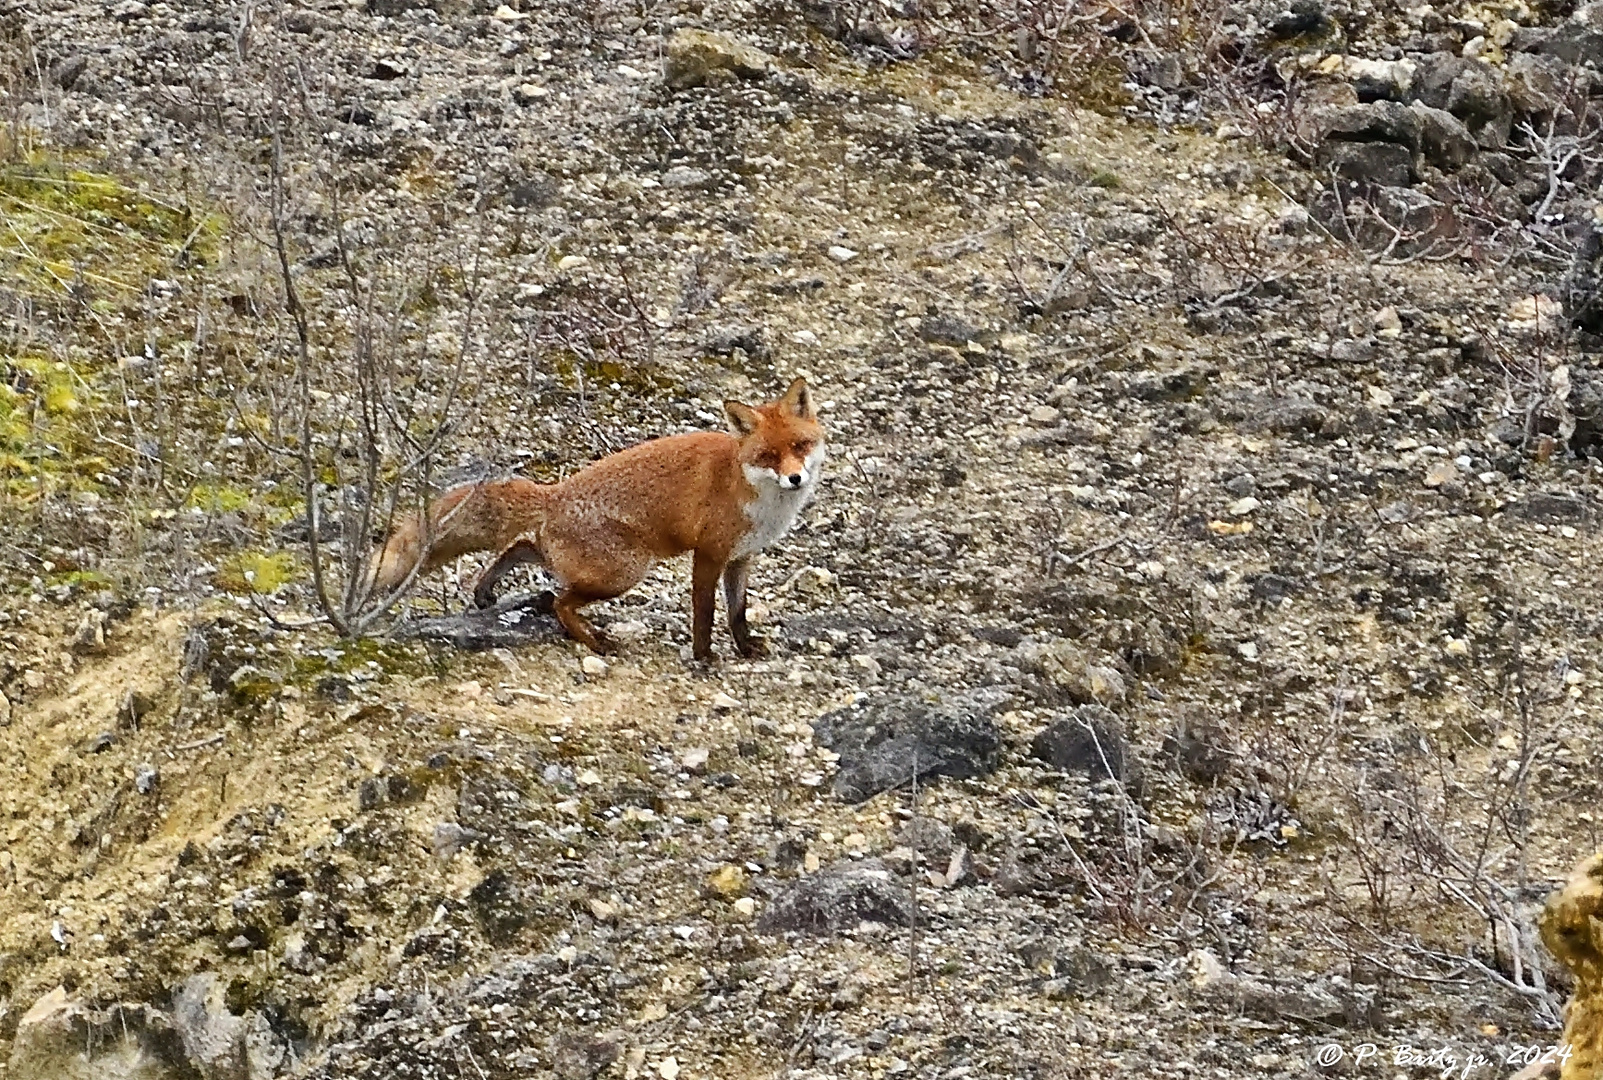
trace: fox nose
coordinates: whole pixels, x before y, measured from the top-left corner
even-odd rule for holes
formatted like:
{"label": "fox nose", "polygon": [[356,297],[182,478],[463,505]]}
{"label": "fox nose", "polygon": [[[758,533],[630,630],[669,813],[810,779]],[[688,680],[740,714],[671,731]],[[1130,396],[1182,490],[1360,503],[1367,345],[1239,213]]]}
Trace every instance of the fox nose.
{"label": "fox nose", "polygon": [[793,488],[798,488],[802,485],[803,477],[801,473],[794,473],[785,478],[789,486]]}

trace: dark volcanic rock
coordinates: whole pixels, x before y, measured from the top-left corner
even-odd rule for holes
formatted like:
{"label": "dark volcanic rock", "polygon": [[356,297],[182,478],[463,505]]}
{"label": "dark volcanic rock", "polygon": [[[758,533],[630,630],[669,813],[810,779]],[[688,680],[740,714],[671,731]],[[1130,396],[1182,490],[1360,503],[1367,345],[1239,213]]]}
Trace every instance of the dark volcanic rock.
{"label": "dark volcanic rock", "polygon": [[1365,104],[1326,107],[1318,110],[1310,119],[1315,135],[1322,141],[1371,143],[1376,142],[1393,143],[1413,149],[1418,148],[1420,133],[1418,112],[1402,104],[1388,101],[1378,101]]}
{"label": "dark volcanic rock", "polygon": [[878,859],[858,862],[839,861],[815,874],[800,879],[773,899],[757,920],[756,927],[761,934],[795,931],[818,934],[854,928],[866,920],[904,927],[912,922],[912,901],[908,892]]}
{"label": "dark volcanic rock", "polygon": [[1420,150],[1430,163],[1446,171],[1454,171],[1466,164],[1477,151],[1476,143],[1470,132],[1459,119],[1448,111],[1417,104],[1413,109],[1420,118]]}
{"label": "dark volcanic rock", "polygon": [[1059,771],[1083,772],[1095,779],[1115,778],[1123,780],[1132,773],[1134,763],[1121,723],[1115,714],[1102,706],[1089,705],[1079,707],[1041,731],[1031,743],[1031,754]]}
{"label": "dark volcanic rock", "polygon": [[912,697],[891,698],[826,714],[814,722],[815,741],[841,755],[834,790],[844,801],[859,802],[920,777],[937,775],[968,779],[986,774],[995,769],[1002,740],[993,716],[1009,698],[1009,692],[1000,687],[986,687],[948,697],[944,702],[932,703]]}
{"label": "dark volcanic rock", "polygon": [[1536,45],[1535,51],[1549,55],[1573,65],[1597,64],[1603,60],[1603,4],[1594,3],[1577,8],[1568,20],[1562,24],[1547,38]]}
{"label": "dark volcanic rock", "polygon": [[497,648],[513,648],[530,644],[561,639],[565,633],[551,613],[551,593],[509,595],[488,609],[467,609],[457,614],[409,621],[398,627],[395,636],[403,640],[433,640],[446,642],[466,651],[480,651]]}
{"label": "dark volcanic rock", "polygon": [[1389,186],[1405,186],[1412,181],[1412,154],[1408,147],[1396,143],[1382,142],[1359,143],[1333,140],[1324,144],[1317,155],[1319,164],[1333,168],[1336,175],[1347,179]]}
{"label": "dark volcanic rock", "polygon": [[1441,52],[1423,57],[1416,69],[1410,88],[1410,93],[1413,98],[1426,106],[1438,109],[1447,109],[1454,79],[1470,65],[1470,61],[1451,53]]}

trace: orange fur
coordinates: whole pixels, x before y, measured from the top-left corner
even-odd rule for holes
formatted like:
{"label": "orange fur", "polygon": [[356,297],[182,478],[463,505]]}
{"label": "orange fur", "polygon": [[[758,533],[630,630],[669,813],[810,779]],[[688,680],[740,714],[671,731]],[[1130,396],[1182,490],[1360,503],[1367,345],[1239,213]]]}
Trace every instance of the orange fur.
{"label": "orange fur", "polygon": [[693,648],[697,659],[709,658],[717,581],[723,576],[731,634],[742,655],[756,655],[762,645],[749,634],[745,612],[750,557],[784,533],[813,491],[823,456],[824,436],[804,380],[797,379],[780,399],[758,407],[725,402],[730,433],[706,432],[658,438],[603,458],[554,486],[519,478],[463,485],[445,492],[429,509],[427,519],[416,518],[397,528],[372,558],[371,584],[382,595],[401,585],[421,561],[421,574],[474,551],[494,550],[500,553],[475,584],[475,603],[488,606],[499,578],[521,562],[540,562],[562,586],[553,611],[571,636],[601,653],[611,646],[578,612],[584,605],[620,595],[640,581],[655,561],[693,553]]}

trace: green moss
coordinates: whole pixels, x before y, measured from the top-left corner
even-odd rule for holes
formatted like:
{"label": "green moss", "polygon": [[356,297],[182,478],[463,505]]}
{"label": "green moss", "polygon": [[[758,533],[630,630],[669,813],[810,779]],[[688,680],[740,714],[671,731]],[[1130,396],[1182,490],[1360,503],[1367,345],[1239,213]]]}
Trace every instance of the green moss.
{"label": "green moss", "polygon": [[267,595],[275,592],[285,584],[299,576],[299,565],[294,556],[287,552],[269,552],[246,550],[231,557],[218,569],[214,580],[217,587],[230,593]]}
{"label": "green moss", "polygon": [[172,273],[179,266],[212,260],[222,228],[219,218],[198,216],[187,207],[174,206],[129,187],[115,177],[71,167],[68,163],[37,155],[31,159],[0,167],[0,209],[4,212],[7,228],[0,232],[0,266],[8,279],[34,295],[71,295],[80,300],[123,299],[141,294],[150,278]]}
{"label": "green moss", "polygon": [[1120,188],[1122,183],[1118,175],[1110,170],[1098,170],[1088,179],[1087,183],[1092,186],[1111,190]]}
{"label": "green moss", "polygon": [[71,570],[66,572],[50,575],[46,580],[47,585],[52,587],[64,585],[76,590],[110,589],[115,587],[115,583],[111,577],[99,571],[91,570]]}
{"label": "green moss", "polygon": [[[286,680],[300,686],[311,687],[322,677],[332,674],[347,674],[373,664],[386,675],[418,676],[437,673],[427,652],[414,644],[368,638],[341,641],[337,646],[297,655]],[[454,734],[454,729],[447,728],[441,737],[449,737]]]}
{"label": "green moss", "polygon": [[250,506],[253,500],[253,493],[244,489],[220,485],[199,484],[195,487],[186,501],[185,506],[213,512],[237,512]]}
{"label": "green moss", "polygon": [[[0,271],[8,290],[26,298],[36,311],[107,327],[103,314],[131,315],[144,312],[144,293],[154,278],[173,279],[214,258],[223,220],[178,206],[56,154],[35,153],[0,165]],[[103,491],[117,466],[128,464],[129,446],[106,436],[106,419],[122,406],[104,348],[97,344],[91,353],[44,356],[30,352],[0,353],[0,514],[26,508],[48,492]]]}
{"label": "green moss", "polygon": [[35,355],[0,356],[0,482],[8,496],[29,503],[48,489],[75,491],[99,491],[101,478],[110,465],[98,452],[104,446],[89,420],[96,408],[106,405],[109,399],[100,389],[90,368]]}

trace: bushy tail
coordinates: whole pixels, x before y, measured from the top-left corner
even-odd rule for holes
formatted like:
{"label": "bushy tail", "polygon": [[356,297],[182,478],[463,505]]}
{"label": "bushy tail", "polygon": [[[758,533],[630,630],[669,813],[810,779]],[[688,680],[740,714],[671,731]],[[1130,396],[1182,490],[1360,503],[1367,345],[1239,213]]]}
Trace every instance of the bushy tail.
{"label": "bushy tail", "polygon": [[537,522],[528,519],[538,502],[531,493],[541,486],[521,477],[507,480],[465,484],[445,491],[423,514],[414,514],[398,526],[371,557],[368,574],[371,597],[384,597],[406,581],[421,560],[420,575],[472,552],[503,549],[521,534],[534,528]]}

